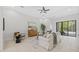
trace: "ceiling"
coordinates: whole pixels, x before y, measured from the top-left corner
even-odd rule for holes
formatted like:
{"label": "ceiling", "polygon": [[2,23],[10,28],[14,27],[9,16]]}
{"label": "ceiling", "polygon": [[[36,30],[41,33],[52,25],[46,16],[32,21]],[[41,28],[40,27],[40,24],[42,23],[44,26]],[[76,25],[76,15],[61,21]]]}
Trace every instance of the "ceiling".
{"label": "ceiling", "polygon": [[[47,12],[46,17],[63,17],[67,15],[70,15],[79,13],[79,6],[45,6],[46,9],[50,9],[51,10]],[[32,16],[35,17],[42,17],[42,13],[41,15],[39,10],[38,12],[38,9],[42,9],[42,6],[25,6],[21,7],[18,6],[14,7],[10,7],[26,15]]]}

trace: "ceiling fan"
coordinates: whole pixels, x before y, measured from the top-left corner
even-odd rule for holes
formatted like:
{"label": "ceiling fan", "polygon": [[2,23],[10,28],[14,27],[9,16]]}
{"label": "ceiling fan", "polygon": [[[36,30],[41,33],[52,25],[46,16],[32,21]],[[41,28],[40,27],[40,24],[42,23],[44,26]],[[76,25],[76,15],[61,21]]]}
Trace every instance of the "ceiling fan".
{"label": "ceiling fan", "polygon": [[46,9],[43,5],[42,9],[39,9],[40,13],[48,13],[46,12],[51,10],[50,9]]}

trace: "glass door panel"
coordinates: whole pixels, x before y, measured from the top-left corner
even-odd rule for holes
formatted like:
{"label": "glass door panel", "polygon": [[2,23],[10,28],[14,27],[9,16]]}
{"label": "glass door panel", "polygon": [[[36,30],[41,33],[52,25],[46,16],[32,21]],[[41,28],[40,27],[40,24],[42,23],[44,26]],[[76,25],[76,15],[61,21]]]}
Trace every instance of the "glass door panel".
{"label": "glass door panel", "polygon": [[68,21],[64,21],[63,24],[63,35],[68,36]]}
{"label": "glass door panel", "polygon": [[68,30],[69,36],[76,36],[76,21],[69,21],[69,25]]}

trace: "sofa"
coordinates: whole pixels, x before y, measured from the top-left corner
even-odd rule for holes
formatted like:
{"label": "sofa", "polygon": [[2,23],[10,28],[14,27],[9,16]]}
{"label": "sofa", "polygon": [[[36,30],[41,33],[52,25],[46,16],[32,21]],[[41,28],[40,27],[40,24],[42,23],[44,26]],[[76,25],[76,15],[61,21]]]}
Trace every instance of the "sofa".
{"label": "sofa", "polygon": [[60,35],[59,33],[46,33],[45,35],[41,36],[38,37],[39,41],[37,42],[39,42],[39,46],[43,47],[44,48],[49,51],[50,49],[51,51],[54,47],[55,46],[60,43],[60,38],[61,40]]}
{"label": "sofa", "polygon": [[47,50],[49,50],[53,49],[53,35],[50,33],[51,34],[47,33],[45,35],[41,36],[38,37],[39,41],[39,46],[43,47],[44,48]]}

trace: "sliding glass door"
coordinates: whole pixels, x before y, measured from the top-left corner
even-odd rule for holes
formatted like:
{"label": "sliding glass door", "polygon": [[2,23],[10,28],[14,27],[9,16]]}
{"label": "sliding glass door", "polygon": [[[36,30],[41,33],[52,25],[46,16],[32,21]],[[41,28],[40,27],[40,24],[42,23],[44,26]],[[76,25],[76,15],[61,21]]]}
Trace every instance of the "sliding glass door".
{"label": "sliding glass door", "polygon": [[74,20],[70,21],[69,20],[69,25],[68,29],[69,33],[69,36],[76,36],[76,21],[72,21]]}
{"label": "sliding glass door", "polygon": [[76,21],[74,20],[70,20],[72,21],[67,21],[57,22],[56,25],[56,31],[61,33],[61,35],[67,36],[71,36],[75,37],[76,35]]}
{"label": "sliding glass door", "polygon": [[63,31],[63,35],[67,36],[68,34],[68,21],[64,21],[62,27]]}
{"label": "sliding glass door", "polygon": [[58,32],[59,31],[60,33],[61,29],[61,22],[57,22],[56,25],[56,31]]}

